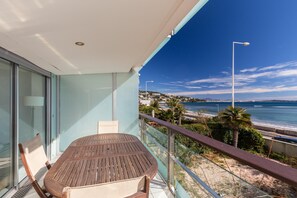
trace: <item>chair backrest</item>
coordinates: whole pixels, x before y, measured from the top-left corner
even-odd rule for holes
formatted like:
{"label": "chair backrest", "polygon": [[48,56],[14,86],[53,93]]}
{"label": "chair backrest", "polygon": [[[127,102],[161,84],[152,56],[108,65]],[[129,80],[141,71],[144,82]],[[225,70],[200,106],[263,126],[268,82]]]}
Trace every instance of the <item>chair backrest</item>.
{"label": "chair backrest", "polygon": [[48,162],[48,160],[44,150],[41,138],[39,134],[37,134],[34,138],[28,141],[19,144],[19,148],[21,156],[22,161],[25,168],[28,176],[33,178],[35,181],[35,176],[40,169],[44,168]]}
{"label": "chair backrest", "polygon": [[63,190],[63,194],[62,198],[78,198],[85,197],[92,198],[101,197],[108,198],[139,197],[148,197],[149,189],[149,184],[150,180],[146,176],[142,176],[142,177],[118,181],[102,184],[92,185],[77,187],[65,187]]}
{"label": "chair backrest", "polygon": [[99,121],[98,124],[97,128],[97,132],[98,134],[109,133],[117,133],[119,132],[118,127],[118,121]]}
{"label": "chair backrest", "polygon": [[34,138],[28,141],[19,144],[19,148],[22,161],[26,172],[33,186],[41,198],[42,197],[47,197],[44,193],[43,191],[36,180],[35,175],[40,171],[46,167],[48,170],[50,167],[50,165],[44,150],[41,138],[39,134],[37,134]]}

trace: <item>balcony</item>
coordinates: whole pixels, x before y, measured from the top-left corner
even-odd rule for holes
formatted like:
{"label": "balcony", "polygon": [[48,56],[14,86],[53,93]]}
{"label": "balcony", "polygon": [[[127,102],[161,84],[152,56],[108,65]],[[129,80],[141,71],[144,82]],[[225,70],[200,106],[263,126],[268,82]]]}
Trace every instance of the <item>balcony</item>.
{"label": "balcony", "polygon": [[[150,191],[150,198],[163,197],[262,197],[273,197],[275,192],[267,190],[262,184],[270,180],[275,182],[275,185],[283,185],[284,188],[290,189],[291,184],[291,191],[277,192],[279,196],[294,197],[293,186],[297,186],[297,174],[296,169],[265,159],[235,148],[204,136],[202,136],[164,121],[149,116],[144,114],[140,114],[140,137],[143,143],[157,159],[159,172],[151,182]],[[19,190],[13,197],[24,197],[28,198],[37,196],[29,183],[25,182]],[[192,139],[200,145],[196,150],[187,147],[178,141],[177,136]],[[146,123],[147,120],[163,127],[161,131]],[[41,184],[44,175],[40,174],[40,180]],[[256,177],[256,183],[255,179],[249,180]]]}
{"label": "balcony", "polygon": [[[96,121],[101,120],[120,120],[120,130],[133,135],[139,135],[138,116],[139,71],[180,29],[191,17],[203,7],[207,0],[171,1],[139,1],[135,2],[105,1],[94,1],[93,3],[75,2],[69,1],[50,1],[27,3],[19,1],[13,2],[1,2],[2,14],[0,20],[0,79],[1,85],[0,118],[0,197],[9,197],[19,188],[14,197],[36,197],[35,192],[30,191],[30,186],[24,179],[26,175],[19,157],[17,144],[31,138],[40,133],[49,158],[54,159],[59,152],[63,152],[73,140],[96,133]],[[255,171],[259,170],[284,182],[296,187],[296,170],[247,153],[183,129],[141,114],[141,140],[159,161],[159,175],[152,181],[150,197],[206,197],[210,196],[235,197],[239,196],[264,197],[269,195],[241,177],[241,173],[235,174],[230,161],[234,159],[250,166],[249,176],[255,176]],[[197,150],[193,150],[176,141],[176,137],[188,138],[201,146]],[[162,133],[144,122],[145,118],[166,127]],[[213,156],[208,156],[201,151],[206,148],[215,150]]]}
{"label": "balcony", "polygon": [[[177,197],[268,197],[279,196],[292,197],[296,196],[296,190],[293,186],[297,187],[297,173],[296,169],[292,168],[252,154],[190,131],[144,114],[140,114],[141,120],[141,137],[143,142],[158,160],[159,173],[163,177],[172,193]],[[194,150],[187,147],[177,140],[183,139],[186,141],[193,140],[199,146]],[[275,192],[273,188],[277,185],[285,189],[281,192]],[[146,123],[146,121],[152,122],[158,125],[159,130]],[[273,185],[268,184],[273,181]]]}

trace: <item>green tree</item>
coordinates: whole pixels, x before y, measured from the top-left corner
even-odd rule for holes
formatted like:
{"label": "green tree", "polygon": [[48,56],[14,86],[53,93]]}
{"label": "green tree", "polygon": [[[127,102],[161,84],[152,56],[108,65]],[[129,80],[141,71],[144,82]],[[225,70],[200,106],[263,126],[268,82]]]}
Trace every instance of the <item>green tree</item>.
{"label": "green tree", "polygon": [[182,117],[186,111],[186,110],[182,104],[178,104],[175,110],[176,110],[176,115],[178,119],[178,125],[181,125]]}
{"label": "green tree", "polygon": [[168,116],[172,119],[170,120],[173,124],[176,123],[178,120],[178,124],[181,125],[181,121],[182,117],[185,112],[186,111],[184,107],[180,102],[180,100],[175,98],[172,98],[167,101],[167,104],[170,109],[166,111],[168,111],[168,113],[171,113],[171,116]]}
{"label": "green tree", "polygon": [[219,113],[219,117],[223,124],[224,125],[230,128],[233,132],[233,143],[234,147],[237,147],[238,141],[238,133],[240,128],[243,127],[250,126],[252,125],[250,117],[250,114],[246,113],[246,109],[239,107],[235,107],[229,106],[224,110]]}
{"label": "green tree", "polygon": [[150,104],[150,106],[155,107],[153,108],[159,109],[160,107],[159,102],[157,100],[153,100]]}
{"label": "green tree", "polygon": [[173,122],[171,121],[175,119],[173,119],[173,114],[170,109],[166,110],[161,110],[161,111],[158,118],[165,121],[169,122]]}

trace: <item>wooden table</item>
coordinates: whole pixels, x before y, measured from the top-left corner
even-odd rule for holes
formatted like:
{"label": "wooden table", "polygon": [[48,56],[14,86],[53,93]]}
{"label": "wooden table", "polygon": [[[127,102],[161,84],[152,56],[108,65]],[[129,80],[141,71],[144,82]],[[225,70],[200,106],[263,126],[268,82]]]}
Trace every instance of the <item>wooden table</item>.
{"label": "wooden table", "polygon": [[72,187],[89,185],[133,178],[146,175],[153,178],[157,172],[157,163],[155,159],[139,140],[137,137],[126,134],[99,134],[80,138],[71,143],[70,145],[47,173],[44,179],[44,184],[49,193],[56,197],[62,197],[62,192],[64,187],[68,186]]}

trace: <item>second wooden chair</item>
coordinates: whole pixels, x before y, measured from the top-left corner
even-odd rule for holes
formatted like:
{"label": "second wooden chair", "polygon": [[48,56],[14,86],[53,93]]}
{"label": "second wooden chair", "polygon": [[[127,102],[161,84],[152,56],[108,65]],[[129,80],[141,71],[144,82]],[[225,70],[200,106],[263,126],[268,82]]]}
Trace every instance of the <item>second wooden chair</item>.
{"label": "second wooden chair", "polygon": [[119,132],[118,121],[99,121],[97,125],[97,132],[98,134],[111,133],[117,133]]}

